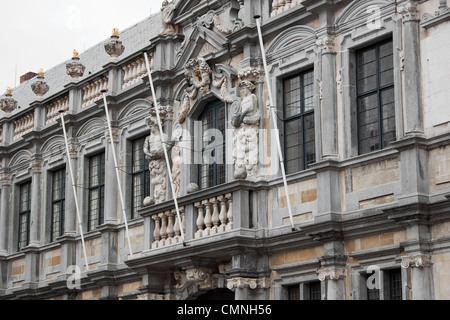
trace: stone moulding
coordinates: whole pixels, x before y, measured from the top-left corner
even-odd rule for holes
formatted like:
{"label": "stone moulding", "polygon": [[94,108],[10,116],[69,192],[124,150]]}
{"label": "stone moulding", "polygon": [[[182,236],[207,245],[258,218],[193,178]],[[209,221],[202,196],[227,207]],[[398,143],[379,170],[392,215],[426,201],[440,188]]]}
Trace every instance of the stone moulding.
{"label": "stone moulding", "polygon": [[447,0],[440,0],[440,5],[438,10],[434,12],[434,14],[427,13],[423,14],[421,26],[424,28],[427,28],[432,27],[445,21],[450,20],[450,7],[447,6]]}

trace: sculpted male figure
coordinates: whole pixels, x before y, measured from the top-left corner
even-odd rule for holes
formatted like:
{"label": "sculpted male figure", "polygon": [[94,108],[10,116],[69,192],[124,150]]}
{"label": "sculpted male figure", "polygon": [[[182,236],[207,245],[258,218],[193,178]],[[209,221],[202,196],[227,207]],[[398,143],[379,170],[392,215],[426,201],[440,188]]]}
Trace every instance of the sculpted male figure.
{"label": "sculpted male figure", "polygon": [[236,179],[245,179],[249,176],[256,177],[258,172],[258,143],[259,127],[261,115],[259,109],[256,95],[251,93],[255,90],[255,85],[250,81],[244,80],[239,83],[240,90],[242,99],[238,110],[235,110],[235,114],[232,119],[232,123],[235,128],[234,145],[233,155],[235,160],[235,170],[234,175]]}

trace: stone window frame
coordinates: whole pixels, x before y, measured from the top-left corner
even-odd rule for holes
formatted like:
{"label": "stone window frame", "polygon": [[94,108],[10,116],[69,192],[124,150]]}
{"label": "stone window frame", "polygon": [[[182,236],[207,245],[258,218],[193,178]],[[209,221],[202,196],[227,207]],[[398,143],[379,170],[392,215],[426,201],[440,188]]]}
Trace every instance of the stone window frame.
{"label": "stone window frame", "polygon": [[[15,209],[14,211],[17,215],[17,243],[16,241],[17,246],[16,248],[18,252],[27,247],[30,243],[31,223],[30,224],[31,214],[31,209],[32,187],[34,182],[30,179],[17,183],[15,188],[18,196],[16,201],[17,207],[17,212]],[[20,216],[25,214],[27,215],[27,230],[26,232],[27,238],[25,247],[21,247],[21,233]],[[22,197],[21,190],[23,186],[28,186],[28,208],[25,212],[20,210]]]}
{"label": "stone window frame", "polygon": [[[105,197],[107,189],[106,188],[105,178],[106,172],[106,149],[105,151],[96,153],[86,156],[87,168],[87,178],[86,182],[87,196],[87,208],[86,212],[87,216],[87,228],[88,232],[96,230],[100,226],[104,223],[105,219]],[[94,225],[90,225],[91,221],[90,202],[90,195],[91,189],[98,189],[100,192],[99,197],[101,198],[101,191],[103,187],[103,195],[104,193],[103,202],[103,218],[101,219],[99,214],[97,217],[98,221],[96,221]],[[93,188],[90,184],[91,170],[91,160],[96,157],[100,156],[100,158],[103,154],[103,160],[104,160],[103,164],[105,173],[103,177],[100,177],[103,181],[95,186]],[[101,200],[100,201],[100,209],[101,207]]]}
{"label": "stone window frame", "polygon": [[[58,237],[64,235],[65,228],[64,226],[66,213],[65,206],[66,200],[65,194],[68,187],[66,183],[66,177],[68,173],[66,166],[59,166],[47,171],[48,179],[49,191],[48,195],[50,199],[49,201],[50,209],[51,210],[45,211],[50,213],[50,217],[49,242],[51,243],[56,242]],[[63,202],[62,208],[64,209],[63,213],[60,212],[60,225],[59,236],[53,237],[53,217],[54,219],[53,205],[57,202]],[[54,200],[53,195],[54,190],[54,186],[53,182],[54,174],[57,173],[61,174],[63,170],[65,172],[62,176],[62,180],[64,184],[64,191],[61,198],[57,200]],[[64,216],[64,218],[61,222],[61,216]]]}
{"label": "stone window frame", "polygon": [[[277,108],[277,115],[283,115],[283,101],[284,97],[283,86],[284,80],[297,74],[308,71],[313,71],[314,75],[314,110],[315,136],[315,142],[316,162],[322,158],[322,148],[321,143],[322,139],[320,97],[320,88],[319,84],[321,77],[321,63],[318,55],[315,51],[315,42],[305,42],[298,50],[304,51],[304,55],[298,59],[290,59],[295,53],[287,57],[268,62],[273,64],[270,72],[271,84],[273,94]],[[280,116],[276,119],[280,133],[282,150],[285,151],[285,141],[284,122]],[[275,143],[271,143],[271,152],[272,156],[271,163],[278,163],[278,154]],[[293,174],[302,173],[311,169],[301,170]],[[273,129],[273,125],[271,121],[271,129]]]}
{"label": "stone window frame", "polygon": [[[338,104],[342,110],[343,114],[343,151],[345,159],[360,156],[359,151],[357,111],[356,74],[356,51],[385,40],[392,37],[394,60],[394,84],[395,106],[396,141],[400,140],[404,135],[403,112],[403,83],[401,66],[402,62],[401,54],[403,49],[403,33],[402,20],[395,15],[395,5],[391,3],[382,8],[380,25],[380,29],[368,29],[366,16],[351,22],[345,22],[345,27],[340,30],[338,25],[336,37],[342,37],[342,41],[337,45],[340,61],[337,61],[339,66],[337,71],[339,75],[341,82],[338,89]],[[371,152],[371,154],[391,148],[389,147],[384,149]]]}
{"label": "stone window frame", "polygon": [[[385,298],[389,298],[390,293],[385,291],[389,289],[389,281],[388,274],[389,270],[401,269],[402,283],[402,300],[409,300],[409,288],[411,288],[411,276],[407,269],[404,269],[401,265],[402,260],[400,255],[402,248],[398,245],[389,246],[352,253],[350,256],[358,260],[354,263],[349,264],[350,270],[350,292],[353,300],[367,300],[367,269],[372,266],[377,266],[380,271],[380,300],[385,300]],[[373,274],[372,272],[369,276]]]}

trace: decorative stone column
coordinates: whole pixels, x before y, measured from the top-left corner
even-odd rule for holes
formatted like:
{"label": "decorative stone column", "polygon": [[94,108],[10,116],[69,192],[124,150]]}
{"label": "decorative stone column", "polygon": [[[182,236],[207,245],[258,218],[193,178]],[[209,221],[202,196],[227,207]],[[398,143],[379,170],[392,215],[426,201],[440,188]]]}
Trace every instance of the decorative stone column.
{"label": "decorative stone column", "polygon": [[327,300],[345,300],[345,280],[347,276],[347,270],[343,267],[328,267],[330,268],[325,268],[319,271],[318,279],[322,282],[326,282],[326,292]]}
{"label": "decorative stone column", "polygon": [[316,41],[316,45],[321,54],[322,64],[322,78],[319,84],[320,90],[319,94],[321,103],[322,131],[322,149],[323,159],[338,158],[338,128],[337,95],[336,72],[336,57],[335,40],[334,36],[326,35]]}
{"label": "decorative stone column", "polygon": [[1,176],[2,190],[1,194],[0,215],[0,256],[8,256],[8,233],[9,214],[11,211],[11,174],[4,174]]}
{"label": "decorative stone column", "polygon": [[[78,171],[78,145],[73,142],[69,142],[69,155],[66,155],[66,160],[71,162],[72,169],[74,173],[74,177],[75,181],[72,181],[70,170],[68,165],[66,166],[65,189],[65,218],[64,225],[65,235],[74,236],[78,233],[78,227],[76,207],[75,201],[79,200],[75,198],[73,191],[73,184],[77,185],[78,179],[77,173]],[[77,197],[82,189],[77,188]]]}
{"label": "decorative stone column", "polygon": [[417,1],[408,1],[398,9],[403,19],[404,35],[404,66],[405,100],[405,131],[406,135],[420,135],[424,134],[422,100],[420,48],[420,20]]}
{"label": "decorative stone column", "polygon": [[40,244],[40,232],[41,210],[41,190],[43,190],[42,179],[41,177],[42,173],[42,166],[43,164],[41,160],[37,159],[31,162],[32,177],[31,196],[31,203],[30,226],[30,241],[29,246],[34,247],[38,247]]}
{"label": "decorative stone column", "polygon": [[406,269],[410,269],[411,275],[412,300],[433,300],[433,285],[432,262],[432,256],[429,254],[418,253],[402,257],[402,268]]}

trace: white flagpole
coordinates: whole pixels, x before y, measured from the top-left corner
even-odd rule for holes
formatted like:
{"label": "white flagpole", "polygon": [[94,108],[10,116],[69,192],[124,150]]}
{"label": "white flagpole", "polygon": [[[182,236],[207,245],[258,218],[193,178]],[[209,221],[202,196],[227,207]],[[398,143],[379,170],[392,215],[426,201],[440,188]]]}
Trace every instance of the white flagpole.
{"label": "white flagpole", "polygon": [[65,142],[67,158],[67,161],[71,178],[72,183],[72,187],[75,203],[76,210],[79,229],[81,237],[82,244],[84,256],[85,260],[86,270],[89,271],[88,259],[87,256],[85,243],[82,222],[78,202],[76,186],[74,176],[71,160],[66,130],[64,118],[64,110],[60,110],[60,115],[63,131]]}
{"label": "white flagpole", "polygon": [[165,156],[167,168],[171,185],[172,194],[176,209],[178,222],[180,227],[182,241],[184,246],[186,246],[182,222],[178,204],[177,197],[173,180],[168,153],[166,145],[166,141],[163,141],[163,130],[160,116],[159,111],[159,107],[157,101],[156,94],[152,78],[151,73],[148,57],[146,52],[144,52],[144,55],[146,63],[147,71],[151,88],[153,99],[155,106],[158,124],[161,135],[161,140]]}
{"label": "white flagpole", "polygon": [[106,90],[102,90],[105,110],[110,138],[113,157],[115,168],[119,192],[121,204],[123,216],[126,231],[126,235],[128,242],[129,249],[131,257],[133,256],[132,248],[131,243],[128,226],[126,212],[125,203],[122,190],[119,171],[117,158],[114,146],[114,142],[111,125],[108,106],[106,96]]}
{"label": "white flagpole", "polygon": [[[274,128],[278,134],[278,127],[276,118],[275,107],[270,82],[269,73],[267,65],[266,57],[261,29],[260,16],[255,16],[258,32],[263,62],[264,67],[265,71],[266,82],[268,90],[269,99],[271,112],[271,117],[273,121]],[[282,173],[287,203],[292,229],[295,230],[295,228],[292,210],[289,194],[288,185],[285,170],[284,161],[279,134],[277,140],[276,138],[278,152],[280,161],[280,165]]]}

